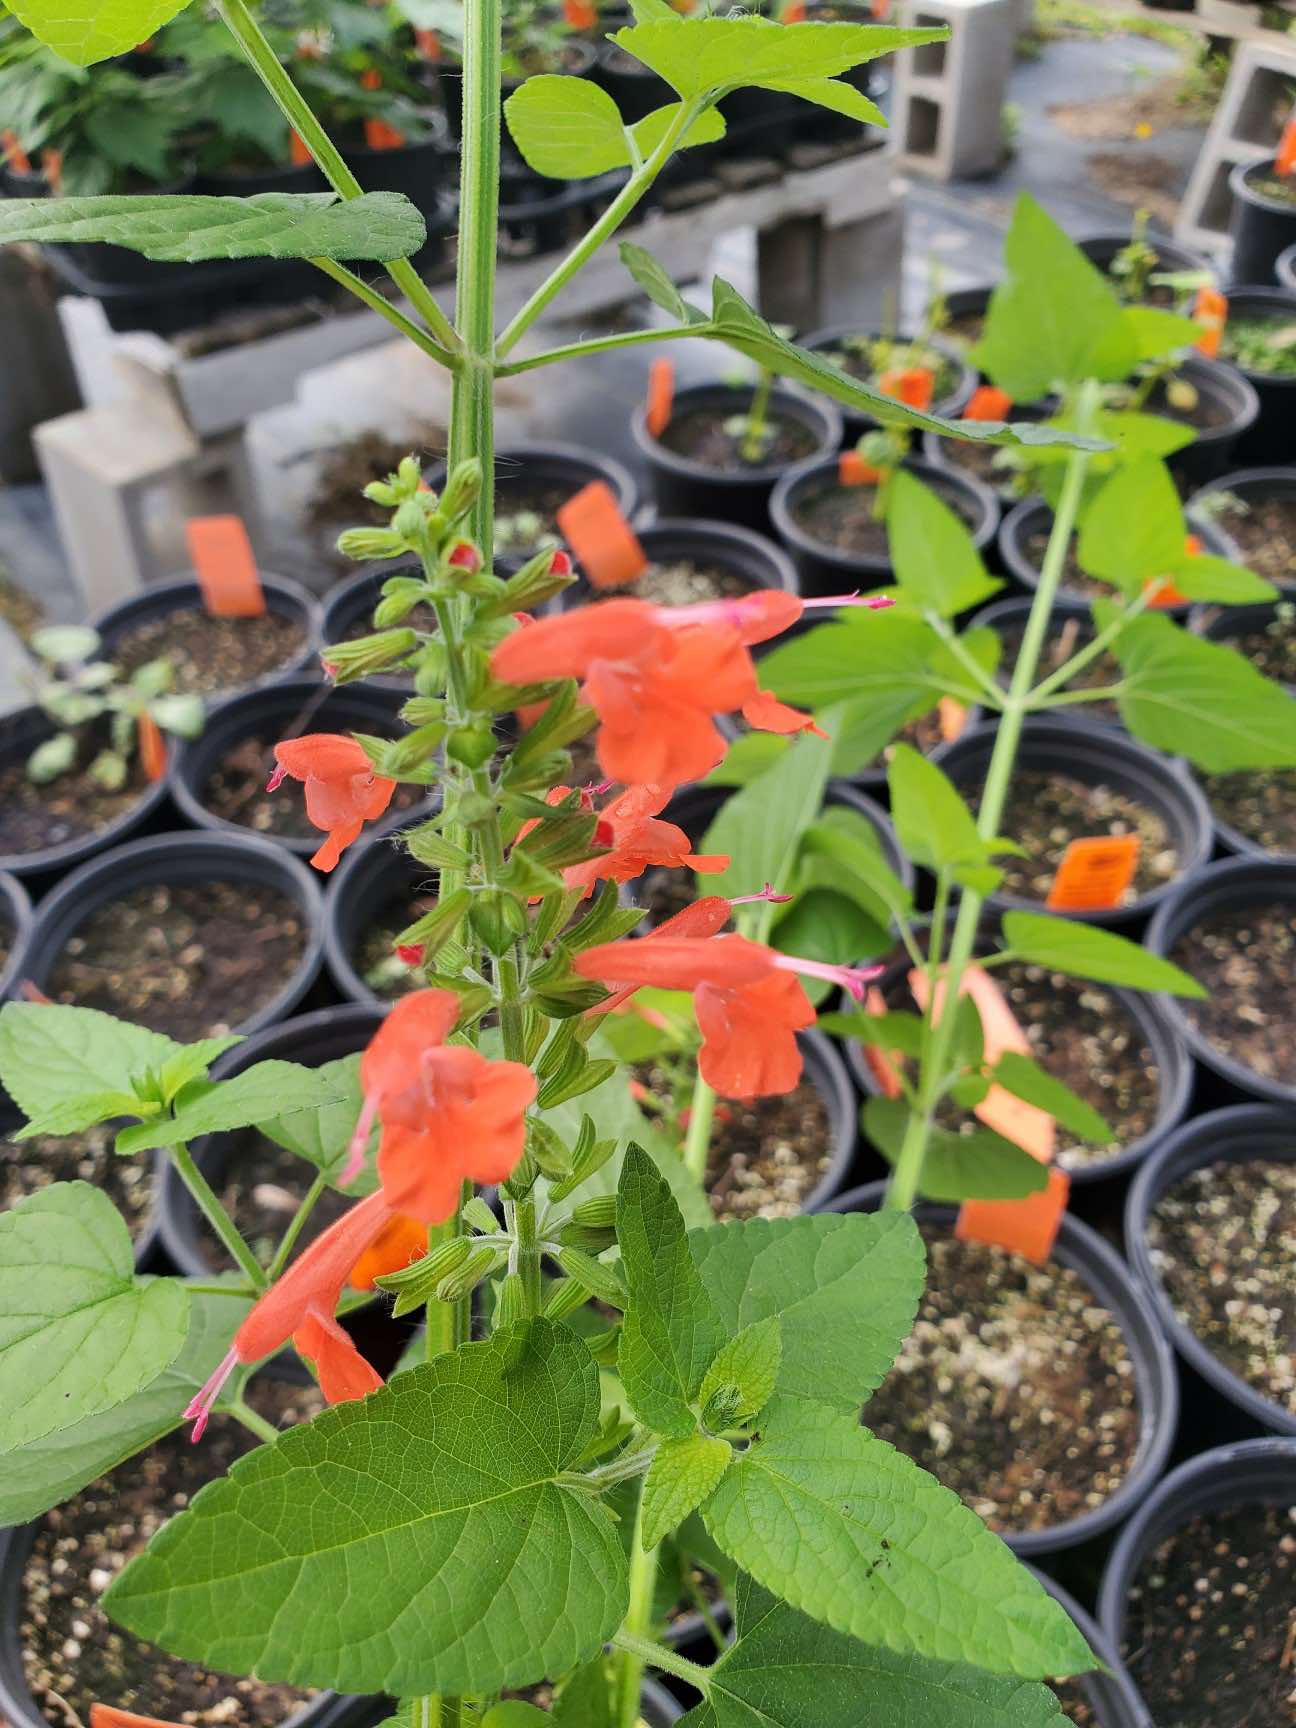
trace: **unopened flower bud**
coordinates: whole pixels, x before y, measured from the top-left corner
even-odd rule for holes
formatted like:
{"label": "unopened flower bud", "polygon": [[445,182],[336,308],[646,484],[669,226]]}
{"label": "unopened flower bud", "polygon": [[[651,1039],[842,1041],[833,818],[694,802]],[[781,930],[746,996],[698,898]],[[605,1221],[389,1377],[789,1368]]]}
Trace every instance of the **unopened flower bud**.
{"label": "unopened flower bud", "polygon": [[417,498],[411,498],[402,503],[397,509],[393,518],[393,529],[403,543],[417,543],[424,537],[428,514],[423,502]]}
{"label": "unopened flower bud", "polygon": [[440,499],[440,511],[450,521],[456,521],[472,508],[480,494],[483,481],[482,465],[478,458],[471,458],[457,464],[448,479]]}
{"label": "unopened flower bud", "polygon": [[365,561],[395,557],[407,549],[401,535],[389,529],[369,528],[356,528],[347,530],[340,534],[336,543],[337,549],[343,556],[354,560]]}
{"label": "unopened flower bud", "polygon": [[616,1223],[617,1199],[616,1195],[595,1196],[580,1203],[572,1210],[572,1221],[587,1228],[600,1229],[614,1228]]}
{"label": "unopened flower bud", "polygon": [[446,564],[454,568],[471,572],[477,572],[482,566],[482,557],[477,548],[468,541],[459,541],[447,555]]}
{"label": "unopened flower bud", "polygon": [[397,478],[401,491],[408,496],[418,491],[422,478],[421,469],[415,457],[411,454],[401,459],[397,471]]}

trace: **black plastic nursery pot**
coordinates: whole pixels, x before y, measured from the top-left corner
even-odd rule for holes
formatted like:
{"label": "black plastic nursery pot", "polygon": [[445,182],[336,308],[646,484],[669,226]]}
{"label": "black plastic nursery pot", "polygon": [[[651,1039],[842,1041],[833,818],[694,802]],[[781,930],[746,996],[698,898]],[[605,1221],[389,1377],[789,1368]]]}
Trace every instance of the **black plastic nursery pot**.
{"label": "black plastic nursery pot", "polygon": [[[1151,1242],[1149,1228],[1166,1196],[1190,1179],[1196,1179],[1191,1204],[1200,1229],[1191,1238],[1197,1252],[1180,1256],[1181,1273],[1207,1301],[1210,1288],[1218,1293],[1218,1303],[1210,1303],[1217,1323],[1228,1328],[1255,1323],[1249,1312],[1259,1295],[1245,1268],[1234,1266],[1203,1222],[1203,1209],[1228,1203],[1219,1193],[1218,1167],[1296,1162],[1296,1141],[1291,1112],[1278,1105],[1248,1104],[1212,1111],[1176,1128],[1141,1169],[1126,1199],[1125,1240],[1129,1263],[1146,1288],[1168,1339],[1192,1373],[1231,1405],[1241,1420],[1234,1426],[1259,1427],[1282,1434],[1296,1435],[1296,1398],[1287,1405],[1268,1395],[1257,1379],[1242,1372],[1194,1330],[1185,1311],[1166,1284],[1166,1255]],[[1235,1333],[1234,1362],[1266,1358],[1268,1352]],[[1263,1206],[1263,1189],[1238,1207],[1251,1216]],[[1195,1400],[1185,1399],[1185,1417],[1201,1421]],[[1229,1307],[1248,1312],[1231,1317]]]}
{"label": "black plastic nursery pot", "polygon": [[[49,787],[50,798],[57,802],[34,829],[27,821],[6,823],[3,812],[7,800],[0,796],[0,869],[34,884],[39,892],[59,875],[134,834],[158,817],[167,800],[167,779],[150,782],[139,776],[120,794],[97,795],[83,775],[65,793],[55,781]],[[15,812],[31,808],[37,799],[24,767],[33,750],[56,732],[56,726],[39,707],[29,707],[6,714],[0,744],[0,783],[8,781]]]}
{"label": "black plastic nursery pot", "polygon": [[[725,423],[744,420],[753,398],[753,387],[716,382],[690,386],[675,393],[670,422],[659,436],[648,432],[645,405],[637,407],[630,422],[634,440],[648,467],[651,489],[658,513],[664,517],[699,517],[769,532],[769,497],[777,481],[798,462],[835,455],[843,438],[843,419],[835,404],[778,387],[770,391],[768,411],[773,447],[753,461],[746,461],[739,452],[740,439],[724,434]],[[710,449],[712,459],[693,452]]]}
{"label": "black plastic nursery pot", "polygon": [[[1092,1715],[1096,1728],[1152,1728],[1150,1717],[1112,1644],[1092,1616],[1054,1579],[1032,1568],[1043,1587],[1066,1611],[1107,1671],[1082,1674],[1060,1685],[1065,1704],[1084,1702]],[[1054,1690],[1059,1691],[1059,1683],[1053,1683]]]}
{"label": "black plastic nursery pot", "polygon": [[415,903],[420,894],[435,900],[438,878],[437,869],[419,863],[398,841],[407,817],[384,825],[362,844],[350,849],[329,883],[324,906],[324,951],[327,968],[340,994],[350,1001],[385,1012],[400,995],[420,982],[419,975],[401,964],[388,941],[420,915]]}
{"label": "black plastic nursery pot", "polygon": [[[1111,1157],[1086,1159],[1058,1157],[1072,1184],[1074,1208],[1097,1217],[1105,1216],[1115,1184],[1142,1166],[1182,1124],[1190,1107],[1194,1077],[1193,1063],[1183,1040],[1149,995],[1117,986],[1092,986],[1124,1016],[1132,1033],[1149,1052],[1155,1073],[1156,1103],[1145,1131],[1123,1143]],[[844,1040],[845,1056],[858,1091],[866,1098],[882,1095],[879,1081],[858,1040]],[[915,1006],[902,986],[912,963],[906,955],[893,962],[877,984],[887,1003],[908,1009]],[[1111,1115],[1107,1098],[1094,1098],[1095,1107]],[[1093,1206],[1079,1193],[1092,1189]],[[1078,979],[1072,981],[1081,994],[1086,987]],[[1002,989],[1008,985],[1003,972],[998,975]]]}
{"label": "black plastic nursery pot", "polygon": [[994,283],[951,290],[943,296],[947,321],[942,330],[942,339],[947,345],[954,346],[964,357],[980,338],[989,304],[994,291]]}
{"label": "black plastic nursery pot", "polygon": [[[1092,822],[1078,821],[1072,838],[1127,832],[1127,819],[1117,812],[1103,816],[1101,805],[1115,795],[1147,815],[1149,825],[1139,859],[1153,871],[1120,907],[1065,914],[1093,924],[1125,927],[1140,923],[1170,896],[1177,884],[1192,880],[1212,856],[1213,832],[1209,809],[1198,787],[1165,758],[1108,726],[1042,716],[1028,720],[1021,733],[1008,809],[999,827],[1007,839],[1019,839],[1010,801],[1016,796],[1024,810],[1038,810],[1040,795],[1055,777],[1093,791]],[[996,729],[987,725],[933,752],[933,759],[965,794],[982,784],[994,745]],[[996,861],[1006,870],[1009,886],[986,897],[990,912],[1013,910],[1045,911],[1046,883],[1041,879],[1038,898],[1012,888],[1012,872],[1026,861],[1005,856]],[[1064,845],[1056,826],[1044,838],[1061,855]],[[1174,859],[1159,863],[1172,848]]]}
{"label": "black plastic nursery pot", "polygon": [[1232,199],[1230,229],[1233,245],[1231,273],[1233,281],[1243,284],[1261,284],[1273,280],[1277,259],[1296,243],[1296,197],[1283,197],[1265,188],[1265,181],[1276,179],[1273,158],[1267,157],[1259,161],[1235,164],[1229,175],[1229,189]]}
{"label": "black plastic nursery pot", "polygon": [[[280,1059],[314,1068],[355,1054],[369,1043],[381,1022],[381,1012],[358,1004],[346,1004],[301,1015],[264,1029],[219,1057],[210,1070],[213,1079],[229,1079],[258,1062]],[[313,1166],[291,1153],[272,1148],[254,1128],[205,1135],[191,1143],[190,1152],[210,1185],[220,1194],[258,1148],[268,1149],[275,1166],[253,1172],[262,1180],[284,1188],[285,1211],[271,1215],[256,1197],[256,1186],[243,1192],[243,1201],[254,1211],[243,1217],[236,1199],[232,1211],[246,1238],[255,1241],[259,1228],[277,1237],[284,1228],[313,1176]],[[222,1265],[222,1249],[174,1168],[159,1152],[161,1241],[184,1276],[208,1278]],[[353,1202],[329,1188],[314,1212],[300,1241],[302,1246]]]}
{"label": "black plastic nursery pot", "polygon": [[[276,794],[266,793],[264,783],[274,768],[273,743],[308,733],[359,733],[382,737],[399,736],[406,728],[398,718],[399,696],[361,683],[334,687],[305,678],[274,683],[230,699],[209,714],[203,733],[174,752],[170,781],[173,798],[183,817],[196,827],[225,833],[261,835],[303,858],[310,858],[324,837],[306,818],[302,786],[287,780]],[[430,792],[401,782],[396,791],[407,809],[429,803]]]}
{"label": "black plastic nursery pot", "polygon": [[1165,383],[1156,385],[1144,406],[1147,412],[1192,425],[1197,431],[1194,440],[1167,458],[1168,469],[1185,491],[1205,484],[1233,466],[1260,413],[1260,401],[1250,380],[1231,366],[1194,355],[1179,362],[1173,376],[1194,388],[1197,400],[1192,411],[1179,411],[1167,400]]}
{"label": "black plastic nursery pot", "polygon": [[[1034,495],[1017,503],[1004,517],[998,533],[998,550],[1003,570],[1025,588],[1034,591],[1039,585],[1042,559],[1053,522],[1053,510],[1043,498]],[[1116,592],[1111,584],[1089,576],[1074,562],[1075,542],[1073,538],[1058,595],[1061,600],[1087,604],[1094,597],[1112,598]],[[1225,531],[1211,521],[1194,517],[1190,525],[1208,554],[1234,559],[1238,551]],[[1186,616],[1191,609],[1190,601],[1157,607],[1171,616]]]}
{"label": "black plastic nursery pot", "polygon": [[[807,525],[804,514],[811,507],[856,490],[872,498],[872,487],[842,488],[839,481],[836,457],[802,463],[782,477],[771,494],[770,513],[776,534],[794,561],[802,592],[809,596],[826,596],[884,584],[892,574],[884,523],[879,524],[867,550],[855,550],[832,544]],[[938,492],[966,523],[978,550],[990,544],[998,524],[999,502],[989,487],[967,475],[945,471],[923,460],[907,460],[905,470]]]}
{"label": "black plastic nursery pot", "polygon": [[[34,1695],[24,1655],[32,1656],[27,1621],[30,1605],[24,1577],[45,1524],[43,1519],[0,1531],[0,1713],[11,1728],[65,1728],[71,1706],[43,1708]],[[325,1690],[306,1701],[284,1718],[281,1728],[368,1728],[390,1714],[390,1702],[372,1697],[346,1696]],[[167,1682],[179,1669],[189,1667],[115,1629],[114,1634],[139,1665],[148,1657],[150,1691],[127,1700],[133,1710],[168,1708]],[[97,1620],[97,1586],[91,1582],[84,1549],[74,1549],[70,1557],[62,1555],[62,1591],[79,1590],[78,1610]],[[217,1430],[215,1422],[204,1446],[193,1448],[182,1434],[174,1433],[159,1444],[180,1451],[184,1471],[201,1473],[208,1459],[213,1481],[225,1471],[216,1451]],[[290,1362],[261,1369],[258,1381],[279,1380],[290,1395],[298,1382]],[[246,1704],[230,1681],[227,1700],[240,1711],[232,1720],[247,1721]],[[158,1493],[168,1497],[157,1510],[173,1511],[177,1499],[159,1471]],[[122,1515],[114,1499],[113,1518]],[[249,1434],[245,1451],[255,1444]],[[101,1691],[98,1699],[110,1702]],[[130,1463],[117,1468],[130,1471]],[[86,1567],[86,1577],[77,1576]]]}
{"label": "black plastic nursery pot", "polygon": [[[934,395],[930,411],[935,415],[955,417],[966,404],[977,382],[978,375],[961,350],[944,337],[923,336],[923,346],[941,356],[949,368],[949,377],[944,387]],[[838,350],[847,339],[875,337],[881,333],[847,324],[825,327],[803,336],[799,341],[802,347],[821,352]],[[853,442],[878,423],[868,414],[840,404],[847,442]],[[897,341],[902,345],[906,338],[899,337]]]}
{"label": "black plastic nursery pot", "polygon": [[[627,595],[669,605],[741,595],[756,589],[772,588],[795,594],[800,591],[794,562],[779,545],[752,530],[735,524],[692,519],[662,519],[634,529],[649,567],[632,582],[612,590],[597,590],[582,578],[563,591],[554,602],[563,611],[614,595]],[[757,657],[784,638],[775,638],[752,648]]]}
{"label": "black plastic nursery pot", "polygon": [[[1065,1551],[1113,1530],[1143,1501],[1164,1470],[1174,1437],[1178,1411],[1178,1386],[1173,1354],[1162,1334],[1150,1302],[1121,1259],[1096,1232],[1069,1215],[1064,1214],[1050,1262],[1076,1275],[1111,1315],[1122,1336],[1132,1372],[1137,1410],[1137,1441],[1129,1472],[1102,1504],[1045,1528],[999,1532],[1006,1544],[1023,1559],[1036,1559]],[[882,1208],[887,1183],[878,1181],[840,1195],[821,1210],[872,1212]],[[953,1226],[957,1213],[953,1207],[921,1203],[913,1212],[917,1221],[937,1227]],[[939,1461],[920,1456],[915,1460],[939,1476]],[[1013,1431],[1009,1414],[1005,1410],[999,1440]],[[866,1403],[862,1420],[869,1425],[869,1407]],[[955,1434],[952,1451],[960,1444]]]}
{"label": "black plastic nursery pot", "polygon": [[[1037,672],[1037,681],[1059,668],[1093,638],[1094,628],[1090,606],[1081,600],[1057,599],[1053,605]],[[1032,598],[1016,597],[994,601],[973,616],[968,628],[992,627],[1000,637],[1002,648],[997,675],[1005,689],[1033,604]],[[1069,681],[1067,689],[1094,688],[1114,682],[1120,675],[1119,665],[1105,653]],[[1114,699],[1083,704],[1083,716],[1071,716],[1090,725],[1122,726]]]}
{"label": "black plastic nursery pot", "polygon": [[1296,291],[1296,244],[1291,244],[1275,260],[1274,273],[1279,286],[1288,291]]}
{"label": "black plastic nursery pot", "polygon": [[650,1678],[645,1678],[642,1684],[640,1701],[641,1711],[648,1728],[669,1728],[680,1720],[684,1712],[683,1708],[665,1687]]}
{"label": "black plastic nursery pot", "polygon": [[[1156,234],[1148,234],[1143,237],[1156,253],[1156,261],[1151,274],[1204,271],[1210,267],[1203,255],[1192,251]],[[1106,274],[1119,253],[1131,243],[1130,232],[1103,231],[1078,240],[1076,246],[1101,270]],[[1171,291],[1153,289],[1143,303],[1171,305],[1175,299]],[[1119,287],[1119,283],[1113,279],[1113,285]]]}
{"label": "black plastic nursery pot", "polygon": [[[1241,857],[1214,863],[1165,898],[1144,936],[1147,948],[1176,962],[1216,994],[1207,1001],[1170,997],[1158,998],[1196,1058],[1221,1084],[1214,1089],[1220,1102],[1241,1096],[1296,1106],[1296,1068],[1292,1064],[1293,1037],[1291,985],[1296,953],[1296,861]],[[1253,999],[1267,984],[1276,1006],[1271,1018]],[[1186,940],[1205,929],[1212,939],[1209,951],[1199,942],[1185,948]]]}
{"label": "black plastic nursery pot", "polygon": [[[73,871],[42,901],[31,934],[25,976],[51,999],[98,1007],[185,1041],[225,1031],[252,1032],[288,1015],[312,986],[323,960],[322,903],[314,872],[284,849],[258,837],[196,832],[151,835],[114,848]],[[234,988],[245,980],[256,982],[272,958],[280,959],[280,981],[253,992],[237,1019],[202,1018],[207,981],[198,968],[208,960],[207,943],[214,975]],[[279,956],[267,944],[281,932],[284,918],[296,924]],[[150,979],[158,993],[141,999],[131,992],[136,978]],[[178,948],[166,933],[172,913]],[[188,928],[208,911],[213,922]],[[140,962],[139,974],[129,972],[132,961]]]}
{"label": "black plastic nursery pot", "polygon": [[[1281,1675],[1278,1659],[1283,1637],[1280,1633],[1262,1667],[1251,1640],[1237,1644],[1239,1606],[1228,1579],[1249,1580],[1248,1570],[1228,1568],[1216,1587],[1196,1567],[1184,1579],[1182,1595],[1192,1593],[1193,1616],[1168,1611],[1163,1636],[1151,1636],[1141,1627],[1134,1644],[1130,1598],[1143,1579],[1164,1578],[1159,1559],[1155,1575],[1145,1569],[1161,1545],[1201,1518],[1273,1507],[1288,1530],[1287,1512],[1296,1502],[1296,1440],[1267,1438],[1246,1440],[1203,1453],[1180,1465],[1155,1486],[1118,1536],[1104,1571],[1097,1605],[1101,1628],[1124,1660],[1131,1678],[1159,1722],[1180,1721],[1181,1700],[1166,1704],[1156,1695],[1166,1681],[1187,1682],[1204,1707],[1191,1720],[1194,1728],[1221,1728],[1244,1719],[1235,1711],[1251,1712],[1266,1674]],[[1181,1639],[1196,1621],[1210,1656],[1223,1659],[1236,1651],[1246,1651],[1234,1672],[1241,1686],[1234,1686],[1224,1715],[1213,1707],[1213,1696],[1203,1691],[1218,1663],[1185,1663]],[[1228,1526],[1222,1517],[1211,1535],[1224,1535]],[[1277,1722],[1277,1714],[1255,1719]],[[1225,1636],[1225,1621],[1232,1627],[1232,1637]],[[1285,1620],[1290,1601],[1281,1608]]]}
{"label": "black plastic nursery pot", "polygon": [[6,871],[0,871],[0,1002],[6,999],[23,975],[26,951],[32,924],[32,906],[27,892],[17,877]]}
{"label": "black plastic nursery pot", "polygon": [[[555,511],[591,483],[602,482],[610,488],[624,517],[629,518],[636,512],[640,501],[638,481],[617,459],[583,447],[555,442],[542,445],[509,444],[495,450],[495,545],[497,560],[523,561],[545,544],[560,544],[563,535],[553,520]],[[434,491],[442,491],[448,471],[444,460],[427,467],[424,478]],[[538,518],[538,529],[533,530],[526,517]]]}
{"label": "black plastic nursery pot", "polygon": [[[266,609],[265,617],[217,618],[206,611],[197,581],[187,576],[153,585],[102,612],[90,622],[101,638],[101,656],[130,670],[150,659],[168,657],[176,668],[176,687],[192,689],[206,696],[227,695],[259,683],[293,674],[315,663],[320,643],[319,603],[302,587],[285,578],[261,573]],[[188,678],[177,659],[179,631],[193,629],[196,641],[221,649],[221,663]]]}
{"label": "black plastic nursery pot", "polygon": [[[995,494],[1003,510],[1010,509],[1021,497],[1026,478],[1008,465],[995,465],[1001,449],[978,441],[948,437],[932,432],[925,432],[922,441],[922,459],[945,472],[970,477],[989,487]],[[1056,403],[1014,404],[1010,416],[1013,422],[1040,422],[1056,412]]]}
{"label": "black plastic nursery pot", "polygon": [[1296,585],[1296,466],[1272,465],[1231,471],[1195,493],[1188,501],[1188,512],[1197,521],[1207,517],[1217,529],[1226,532],[1236,546],[1236,559],[1263,577],[1278,584]]}
{"label": "black plastic nursery pot", "polygon": [[[1242,459],[1258,465],[1279,463],[1290,459],[1296,442],[1296,369],[1285,373],[1263,370],[1244,361],[1230,350],[1230,331],[1240,321],[1261,320],[1288,328],[1296,325],[1296,290],[1265,286],[1243,286],[1229,290],[1229,324],[1224,331],[1221,352],[1252,386],[1259,401],[1257,417],[1238,442],[1237,451]],[[1296,202],[1291,207],[1291,221],[1296,227]],[[1250,278],[1263,283],[1266,278]]]}

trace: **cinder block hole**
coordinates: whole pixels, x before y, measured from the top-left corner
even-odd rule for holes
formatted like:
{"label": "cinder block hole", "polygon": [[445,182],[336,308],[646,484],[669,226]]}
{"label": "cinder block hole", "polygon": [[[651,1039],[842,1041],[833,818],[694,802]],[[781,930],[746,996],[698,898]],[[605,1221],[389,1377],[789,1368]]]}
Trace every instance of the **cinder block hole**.
{"label": "cinder block hole", "polygon": [[1255,70],[1240,104],[1232,134],[1237,140],[1266,149],[1276,147],[1287,119],[1291,114],[1293,95],[1292,75],[1261,67]]}
{"label": "cinder block hole", "polygon": [[912,96],[909,102],[906,135],[901,146],[904,152],[916,156],[934,156],[937,152],[940,129],[941,109],[939,104],[924,97]]}
{"label": "cinder block hole", "polygon": [[1203,198],[1201,210],[1197,220],[1198,227],[1224,234],[1229,230],[1233,201],[1228,182],[1233,163],[1222,161],[1215,165],[1209,186]]}
{"label": "cinder block hole", "polygon": [[[937,42],[918,47],[912,52],[911,69],[915,75],[938,77],[944,73],[947,43]],[[949,20],[942,16],[919,14],[912,20],[915,28],[941,28],[948,25]]]}

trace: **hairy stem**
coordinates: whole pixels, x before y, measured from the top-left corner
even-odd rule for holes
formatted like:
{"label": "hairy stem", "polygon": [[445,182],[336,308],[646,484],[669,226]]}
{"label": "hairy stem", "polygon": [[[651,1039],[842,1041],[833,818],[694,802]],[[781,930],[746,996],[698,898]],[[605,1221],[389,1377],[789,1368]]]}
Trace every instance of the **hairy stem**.
{"label": "hairy stem", "polygon": [[637,1728],[643,1674],[647,1660],[656,1660],[655,1647],[649,1640],[657,1570],[657,1548],[645,1549],[643,1545],[644,1501],[641,1487],[630,1551],[629,1601],[626,1618],[615,1640],[620,1652],[617,1668],[617,1728]]}
{"label": "hairy stem", "polygon": [[357,298],[385,319],[432,358],[450,368],[457,365],[457,358],[396,306],[352,271],[332,260],[317,257],[310,260],[314,266],[346,288]]}
{"label": "hairy stem", "polygon": [[670,340],[680,340],[705,335],[712,325],[675,326],[616,333],[557,347],[523,359],[498,363],[495,369],[497,377],[512,376],[571,359],[577,359],[616,349]]}
{"label": "hairy stem", "polygon": [[[707,1669],[680,1656],[674,1651],[632,1631],[626,1626],[615,1634],[611,1642],[620,1652],[633,1658],[637,1662],[640,1675],[644,1667],[650,1665],[683,1680],[705,1696],[710,1693],[711,1677]],[[637,1719],[638,1699],[636,1695],[635,1702],[636,1715],[629,1719],[628,1728],[633,1728]]]}

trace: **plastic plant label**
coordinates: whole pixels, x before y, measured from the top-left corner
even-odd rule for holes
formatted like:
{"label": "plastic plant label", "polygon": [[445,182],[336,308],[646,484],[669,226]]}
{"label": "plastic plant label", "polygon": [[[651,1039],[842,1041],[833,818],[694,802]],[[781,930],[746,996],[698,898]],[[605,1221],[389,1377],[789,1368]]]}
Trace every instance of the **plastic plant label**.
{"label": "plastic plant label", "polygon": [[32,170],[30,159],[23,148],[15,131],[11,128],[6,128],[0,134],[0,147],[3,151],[5,163],[12,172],[20,174],[29,174]]}
{"label": "plastic plant label", "polygon": [[233,515],[190,518],[186,526],[187,545],[207,611],[216,616],[247,617],[264,615],[266,605],[254,554],[242,519]]}
{"label": "plastic plant label", "polygon": [[1213,286],[1204,285],[1197,290],[1192,309],[1192,318],[1201,326],[1203,334],[1195,344],[1196,350],[1207,358],[1214,359],[1218,357],[1223,331],[1227,322],[1229,306],[1226,296]]}
{"label": "plastic plant label", "polygon": [[441,60],[441,47],[439,35],[434,29],[422,27],[415,29],[414,36],[415,46],[418,57],[428,62],[435,63]]}
{"label": "plastic plant label", "polygon": [[806,7],[805,0],[789,0],[781,15],[781,22],[787,25],[806,21]]}
{"label": "plastic plant label", "polygon": [[845,487],[881,484],[884,478],[883,471],[867,462],[857,451],[849,450],[841,453],[838,462],[838,483]]}
{"label": "plastic plant label", "polygon": [[957,1239],[994,1245],[1016,1252],[1036,1265],[1045,1263],[1052,1252],[1069,1197],[1070,1181],[1064,1171],[1050,1169],[1046,1188],[1024,1198],[1010,1201],[968,1200],[960,1207],[955,1232]]}
{"label": "plastic plant label", "polygon": [[1280,174],[1286,175],[1296,172],[1296,113],[1293,113],[1284,128],[1275,158],[1275,169]]}
{"label": "plastic plant label", "polygon": [[167,750],[161,731],[156,722],[148,712],[144,710],[138,718],[138,737],[141,764],[150,783],[161,779],[165,773],[167,764]]}
{"label": "plastic plant label", "polygon": [[974,390],[961,416],[964,420],[989,422],[1006,420],[1013,406],[1013,399],[1004,391],[992,385],[982,384]]}
{"label": "plastic plant label", "polygon": [[1094,911],[1117,908],[1134,879],[1141,843],[1136,835],[1083,837],[1069,843],[1056,873],[1046,903],[1050,910],[1071,911]]}
{"label": "plastic plant label", "polygon": [[[872,1044],[862,1044],[860,1048],[863,1059],[884,1097],[897,1100],[902,1094],[902,1088],[896,1066],[888,1053]],[[863,1005],[866,1013],[877,1018],[887,1013],[887,1004],[880,990],[874,985],[867,990]]]}
{"label": "plastic plant label", "polygon": [[385,121],[377,118],[368,118],[364,124],[364,134],[367,147],[376,151],[387,151],[402,148],[406,143],[405,135]]}
{"label": "plastic plant label", "polygon": [[592,30],[597,24],[597,10],[588,0],[563,0],[563,14],[566,24],[573,30]]}
{"label": "plastic plant label", "polygon": [[674,364],[669,358],[659,358],[653,362],[650,370],[646,400],[645,423],[648,432],[655,438],[659,438],[669,424],[672,415],[674,392]]}
{"label": "plastic plant label", "polygon": [[641,544],[626,520],[610,487],[603,481],[595,481],[580,490],[557,510],[556,518],[559,529],[592,586],[597,589],[611,589],[621,587],[635,580],[649,565]]}
{"label": "plastic plant label", "polygon": [[930,409],[934,393],[934,375],[930,368],[918,366],[891,370],[881,374],[877,381],[877,386],[880,391],[909,407],[921,411]]}
{"label": "plastic plant label", "polygon": [[968,708],[954,697],[942,696],[938,704],[938,715],[941,737],[944,742],[955,742],[966,728],[968,717]]}
{"label": "plastic plant label", "polygon": [[298,133],[294,129],[290,136],[290,161],[293,166],[305,166],[311,163],[312,157],[308,147]]}

